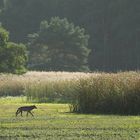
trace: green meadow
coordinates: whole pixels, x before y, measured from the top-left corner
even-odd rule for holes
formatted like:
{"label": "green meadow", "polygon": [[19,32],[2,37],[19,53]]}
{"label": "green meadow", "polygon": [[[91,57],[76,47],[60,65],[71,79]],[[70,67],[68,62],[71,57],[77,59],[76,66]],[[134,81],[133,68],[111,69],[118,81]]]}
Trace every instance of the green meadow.
{"label": "green meadow", "polygon": [[32,104],[26,102],[26,97],[8,97],[4,98],[0,98],[0,138],[2,140],[40,140],[140,140],[140,116],[130,116],[108,115],[86,114],[78,114],[69,112],[69,104],[55,104],[51,103],[35,104],[39,109],[33,110],[34,117],[30,116],[26,117],[26,113],[22,116],[15,117],[16,110],[19,106],[28,105]]}

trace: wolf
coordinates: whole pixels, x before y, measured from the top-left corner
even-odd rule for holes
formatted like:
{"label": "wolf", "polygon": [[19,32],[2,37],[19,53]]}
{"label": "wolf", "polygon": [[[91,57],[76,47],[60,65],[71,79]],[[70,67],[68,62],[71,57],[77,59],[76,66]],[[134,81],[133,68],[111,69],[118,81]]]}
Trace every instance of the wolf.
{"label": "wolf", "polygon": [[33,117],[34,115],[30,112],[34,109],[36,109],[38,108],[34,105],[30,106],[23,106],[18,108],[16,112],[16,117],[20,112],[22,117],[22,112],[25,111],[28,113],[26,115],[27,117],[29,112]]}

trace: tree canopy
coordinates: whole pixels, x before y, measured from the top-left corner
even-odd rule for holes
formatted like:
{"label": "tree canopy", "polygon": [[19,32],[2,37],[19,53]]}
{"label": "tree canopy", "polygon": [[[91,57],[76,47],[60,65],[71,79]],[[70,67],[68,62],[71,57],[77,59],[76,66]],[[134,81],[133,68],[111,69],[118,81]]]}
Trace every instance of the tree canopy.
{"label": "tree canopy", "polygon": [[1,27],[0,28],[0,72],[13,73],[17,74],[21,74],[25,72],[26,72],[26,70],[27,56],[26,47],[22,44],[15,44],[17,43],[8,42],[9,34],[6,30]]}
{"label": "tree canopy", "polygon": [[42,21],[40,25],[40,29],[37,33],[29,35],[30,37],[29,47],[30,53],[30,64],[31,68],[44,70],[63,71],[83,71],[88,70],[87,60],[88,58],[89,53],[89,49],[87,48],[88,44],[89,35],[86,34],[84,29],[74,25],[73,23],[69,23],[67,19],[66,18],[62,19],[58,17],[55,17],[51,18],[50,22],[46,21]]}

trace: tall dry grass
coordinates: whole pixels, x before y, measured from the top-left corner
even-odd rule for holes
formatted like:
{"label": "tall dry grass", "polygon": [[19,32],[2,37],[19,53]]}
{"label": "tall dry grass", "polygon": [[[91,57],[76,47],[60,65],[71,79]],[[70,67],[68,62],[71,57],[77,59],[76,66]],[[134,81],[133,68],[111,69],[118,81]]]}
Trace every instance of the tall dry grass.
{"label": "tall dry grass", "polygon": [[21,76],[9,74],[5,75],[6,74],[0,74],[0,96],[17,96],[22,95],[26,96],[28,101],[35,102],[53,102],[51,101],[60,102],[67,102],[71,103],[70,107],[72,111],[76,112],[91,113],[108,113],[131,114],[140,114],[140,72],[122,72],[114,74],[104,73],[80,73],[58,72],[29,72]]}
{"label": "tall dry grass", "polygon": [[116,114],[114,113],[121,114],[139,114],[140,112],[140,73],[138,72],[124,72],[126,73],[108,74],[103,74],[99,75],[96,77],[92,76],[89,78],[83,79],[85,78],[80,79],[77,86],[77,103],[73,104],[73,107],[74,111],[86,113],[111,113]]}
{"label": "tall dry grass", "polygon": [[[23,95],[27,96],[27,99],[31,101],[40,102],[45,102],[50,101],[57,100],[62,102],[63,101],[71,100],[71,96],[74,92],[74,87],[76,84],[78,79],[82,77],[89,77],[94,74],[88,73],[82,73],[78,72],[74,73],[66,72],[28,72],[25,74],[20,76],[9,74],[1,74],[0,77],[0,96],[18,96]],[[93,75],[97,75],[99,74],[95,74]]]}

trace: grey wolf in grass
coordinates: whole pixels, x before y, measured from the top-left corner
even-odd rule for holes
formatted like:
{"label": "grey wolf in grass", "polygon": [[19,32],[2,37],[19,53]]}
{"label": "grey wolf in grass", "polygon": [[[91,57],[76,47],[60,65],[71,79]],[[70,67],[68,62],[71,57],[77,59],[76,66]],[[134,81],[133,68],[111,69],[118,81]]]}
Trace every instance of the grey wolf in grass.
{"label": "grey wolf in grass", "polygon": [[30,112],[34,109],[36,109],[38,108],[34,105],[30,106],[23,106],[18,108],[16,112],[16,117],[20,112],[22,117],[22,112],[25,111],[28,113],[26,115],[27,117],[29,112],[33,117],[34,115]]}

